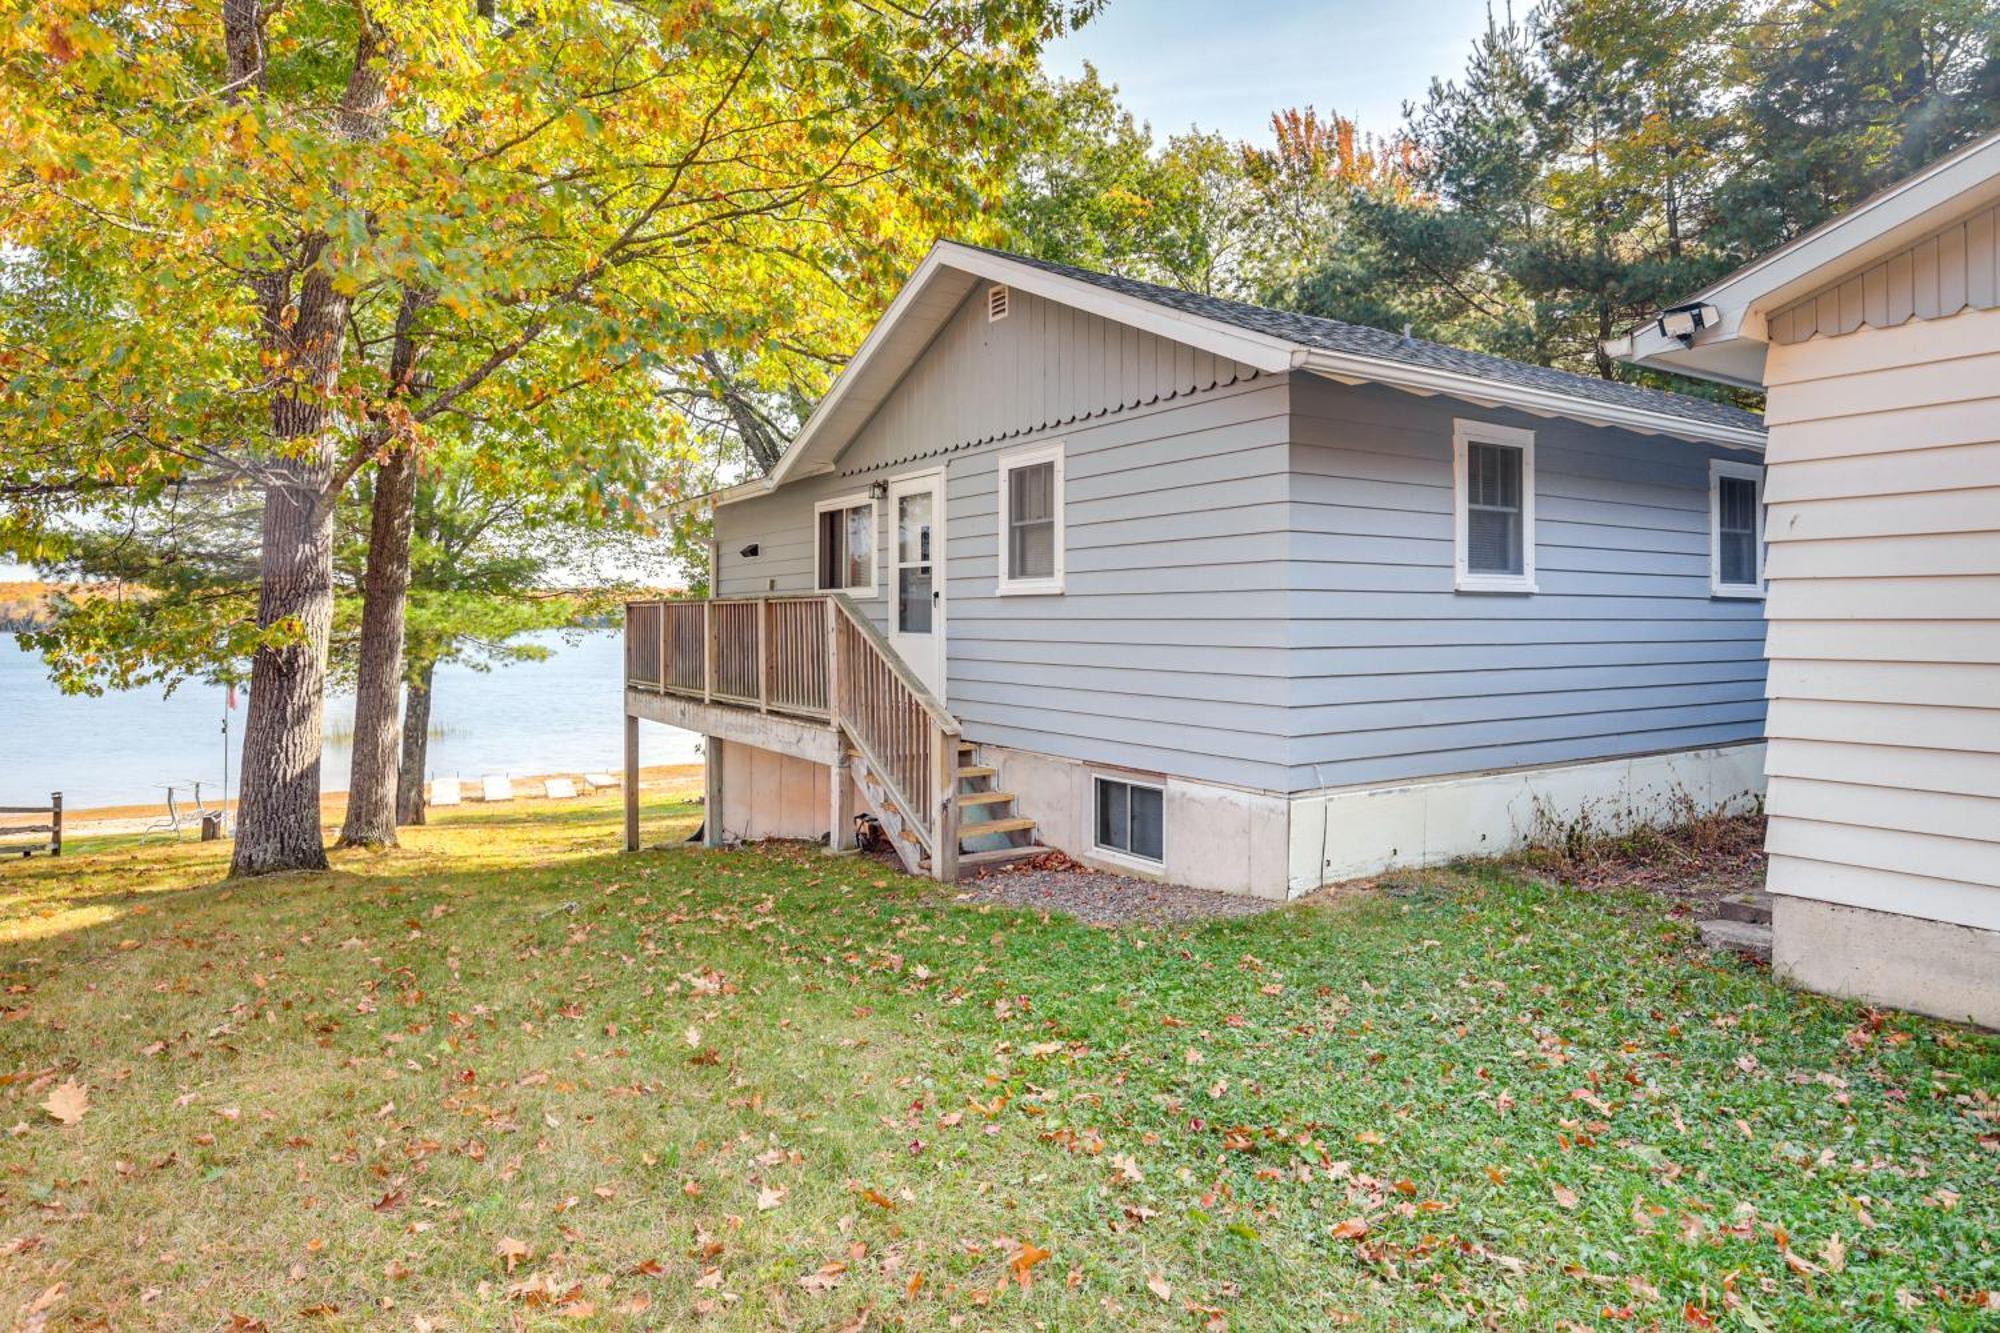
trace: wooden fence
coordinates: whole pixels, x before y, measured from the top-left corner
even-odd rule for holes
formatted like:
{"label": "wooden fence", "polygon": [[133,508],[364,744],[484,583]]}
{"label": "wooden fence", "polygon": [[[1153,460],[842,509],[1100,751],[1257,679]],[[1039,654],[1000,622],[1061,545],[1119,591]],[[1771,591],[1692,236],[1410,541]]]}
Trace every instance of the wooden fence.
{"label": "wooden fence", "polygon": [[47,805],[24,807],[0,807],[0,817],[27,814],[48,814],[49,822],[42,823],[10,825],[0,824],[0,838],[29,833],[48,834],[47,838],[30,843],[0,843],[0,855],[18,855],[26,857],[41,851],[59,858],[62,849],[63,799],[61,792],[54,792]]}

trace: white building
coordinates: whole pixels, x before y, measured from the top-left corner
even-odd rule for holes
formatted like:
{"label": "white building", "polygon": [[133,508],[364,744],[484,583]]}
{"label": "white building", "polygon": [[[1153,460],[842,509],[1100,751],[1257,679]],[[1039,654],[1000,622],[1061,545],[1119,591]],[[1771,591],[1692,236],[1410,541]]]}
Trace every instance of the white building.
{"label": "white building", "polygon": [[1610,350],[1638,362],[1768,391],[1764,550],[1767,587],[1769,886],[1774,896],[1774,966],[1812,988],[2000,1026],[2000,134],[1972,145],[1717,283]]}

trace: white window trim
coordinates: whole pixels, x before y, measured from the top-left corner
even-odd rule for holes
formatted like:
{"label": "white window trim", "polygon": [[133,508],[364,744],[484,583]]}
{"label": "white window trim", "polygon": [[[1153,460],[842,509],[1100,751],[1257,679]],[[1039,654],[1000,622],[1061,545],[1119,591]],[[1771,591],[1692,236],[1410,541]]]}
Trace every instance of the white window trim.
{"label": "white window trim", "polygon": [[[881,558],[881,520],[879,502],[867,491],[821,501],[815,505],[812,538],[815,591],[843,591],[853,598],[870,599],[879,595],[880,580],[878,572]],[[820,515],[830,511],[851,509],[864,506],[870,510],[871,552],[868,569],[869,579],[866,584],[833,589],[821,587],[822,572],[818,565],[821,554],[819,534]]]}
{"label": "white window trim", "polygon": [[[1766,596],[1765,579],[1765,525],[1763,492],[1764,470],[1761,465],[1722,459],[1711,459],[1709,469],[1709,520],[1711,595],[1716,598],[1745,599],[1762,599]],[[1723,582],[1720,540],[1720,480],[1723,476],[1750,480],[1755,486],[1755,522],[1753,546],[1756,580],[1749,584],[1732,584]]]}
{"label": "white window trim", "polygon": [[[1064,441],[1055,441],[1008,452],[999,456],[996,471],[998,528],[997,535],[997,595],[1006,596],[1062,594],[1065,587],[1065,487]],[[1009,577],[1010,472],[1018,467],[1053,462],[1053,575],[1045,578],[1015,579]]]}
{"label": "white window trim", "polygon": [[[1460,592],[1536,593],[1535,476],[1535,434],[1532,430],[1467,419],[1453,420],[1454,588]],[[1518,448],[1522,453],[1522,573],[1506,575],[1470,572],[1468,555],[1469,501],[1467,482],[1468,445],[1477,442]]]}
{"label": "white window trim", "polygon": [[[1089,822],[1091,833],[1091,852],[1094,857],[1138,869],[1156,873],[1164,871],[1168,839],[1166,789],[1162,783],[1143,780],[1123,773],[1093,772],[1090,789]],[[1159,792],[1161,796],[1161,856],[1159,860],[1152,860],[1128,851],[1104,846],[1098,842],[1098,785],[1108,781]]]}

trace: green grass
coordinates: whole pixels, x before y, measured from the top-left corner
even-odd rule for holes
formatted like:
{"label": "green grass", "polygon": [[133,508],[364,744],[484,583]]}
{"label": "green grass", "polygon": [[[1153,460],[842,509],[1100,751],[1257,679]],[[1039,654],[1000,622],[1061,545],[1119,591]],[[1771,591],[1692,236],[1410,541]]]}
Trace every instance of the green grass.
{"label": "green grass", "polygon": [[[952,891],[806,848],[617,855],[614,807],[585,803],[534,812],[462,812],[391,854],[341,854],[331,875],[223,884],[220,848],[107,846],[0,870],[0,1060],[0,1317],[14,1318],[54,1288],[52,1325],[341,1327],[534,1325],[985,1328],[1619,1327],[1991,1327],[2000,1283],[2000,1122],[2000,1042],[1990,1035],[1794,993],[1738,963],[1708,959],[1656,901],[1536,887],[1490,872],[1411,877],[1409,887],[1198,928],[1113,930],[954,902]],[[88,1085],[89,1113],[66,1129],[40,1106],[63,1078]],[[656,803],[648,836],[683,838],[696,812]]]}

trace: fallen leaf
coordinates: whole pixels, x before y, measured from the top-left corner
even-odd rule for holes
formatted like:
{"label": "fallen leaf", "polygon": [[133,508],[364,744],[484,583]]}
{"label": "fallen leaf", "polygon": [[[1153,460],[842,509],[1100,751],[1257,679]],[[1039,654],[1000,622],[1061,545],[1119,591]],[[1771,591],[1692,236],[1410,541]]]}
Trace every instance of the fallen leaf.
{"label": "fallen leaf", "polygon": [[511,1274],[519,1263],[529,1258],[531,1254],[530,1248],[525,1242],[509,1237],[501,1237],[495,1252],[504,1260],[506,1272]]}
{"label": "fallen leaf", "polygon": [[838,1285],[848,1265],[843,1261],[830,1261],[814,1273],[805,1275],[798,1279],[798,1285],[803,1289],[816,1292],[830,1290]]}
{"label": "fallen leaf", "polygon": [[1163,1302],[1171,1302],[1173,1297],[1173,1286],[1161,1275],[1152,1275],[1146,1282],[1147,1289]]}
{"label": "fallen leaf", "polygon": [[1551,1192],[1555,1202],[1564,1209],[1573,1209],[1577,1207],[1579,1202],[1578,1196],[1572,1191],[1560,1185],[1551,1186]]}
{"label": "fallen leaf", "polygon": [[90,1109],[87,1089],[72,1078],[65,1081],[52,1090],[41,1106],[51,1117],[66,1126],[76,1126]]}
{"label": "fallen leaf", "polygon": [[1368,1233],[1369,1225],[1364,1218],[1357,1217],[1344,1220],[1330,1229],[1330,1235],[1337,1240],[1359,1239]]}
{"label": "fallen leaf", "polygon": [[787,1193],[786,1187],[782,1186],[760,1189],[757,1199],[757,1208],[761,1211],[767,1211],[775,1209],[783,1203]]}
{"label": "fallen leaf", "polygon": [[1032,1286],[1032,1270],[1034,1266],[1048,1259],[1051,1255],[1051,1251],[1037,1247],[1031,1243],[1023,1242],[1012,1258],[1009,1267],[1013,1276],[1022,1287]]}

